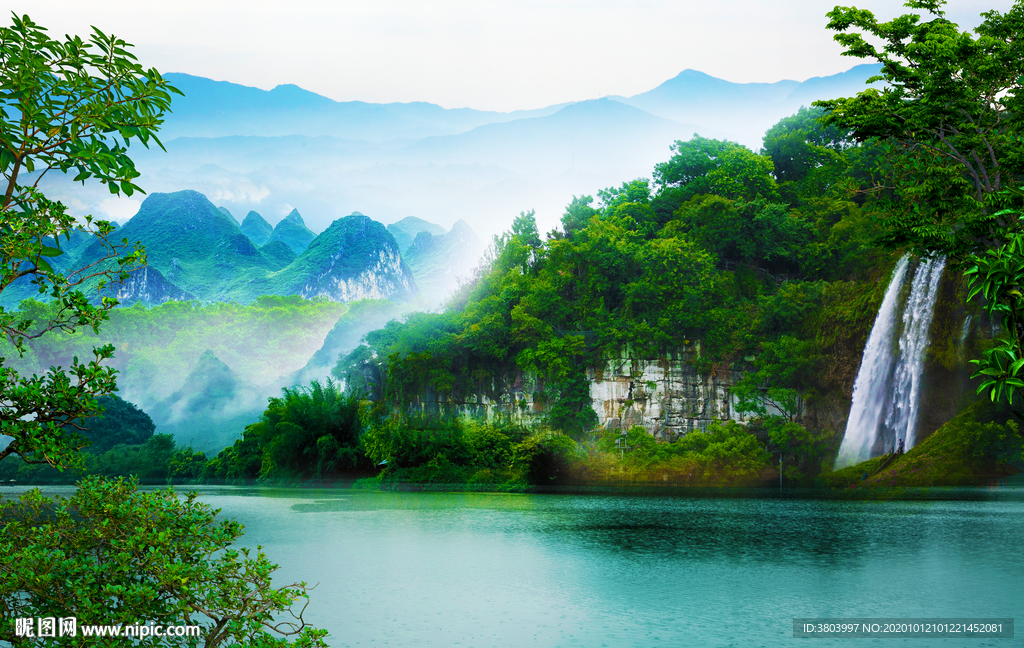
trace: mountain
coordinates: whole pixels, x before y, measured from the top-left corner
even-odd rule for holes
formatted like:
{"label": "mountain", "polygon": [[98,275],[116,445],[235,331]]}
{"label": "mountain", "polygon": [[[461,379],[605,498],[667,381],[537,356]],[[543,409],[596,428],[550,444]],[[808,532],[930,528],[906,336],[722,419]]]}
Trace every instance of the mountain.
{"label": "mountain", "polygon": [[[361,215],[339,220],[318,237],[305,227],[299,214],[294,211],[274,231],[279,237],[258,248],[236,223],[197,191],[186,190],[169,194],[151,193],[131,220],[119,231],[119,235],[142,244],[147,251],[148,265],[115,291],[128,302],[160,303],[169,299],[251,302],[261,295],[319,295],[339,302],[360,299],[411,299],[417,292],[409,269],[402,263],[397,244],[383,225]],[[82,265],[98,258],[103,249],[94,241],[76,262]],[[309,236],[312,240],[299,254],[287,243]]]}
{"label": "mountain", "polygon": [[445,229],[438,225],[429,222],[420,218],[410,216],[387,226],[388,231],[391,232],[399,246],[401,253],[404,254],[409,246],[420,232],[428,232],[434,235],[441,235],[445,234]]}
{"label": "mountain", "polygon": [[297,385],[306,385],[312,380],[324,380],[329,377],[339,358],[347,354],[359,344],[368,332],[382,328],[390,321],[411,310],[412,304],[406,303],[402,304],[384,300],[362,300],[353,303],[350,308],[337,322],[326,336],[320,349],[312,356],[304,367],[287,378],[279,387],[287,387]]}
{"label": "mountain", "polygon": [[334,301],[354,301],[362,299],[410,299],[415,296],[417,289],[411,271],[402,260],[396,240],[382,224],[360,214],[353,214],[336,221],[313,240],[305,250],[286,268],[273,276],[268,283],[269,294],[297,294],[306,298],[325,297]]}
{"label": "mountain", "polygon": [[856,66],[845,72],[827,77],[815,77],[802,82],[787,80],[771,83],[732,83],[695,70],[686,70],[652,90],[629,97],[612,97],[616,100],[668,119],[696,122],[729,134],[728,138],[744,144],[756,151],[760,148],[760,140],[765,130],[782,118],[796,112],[802,106],[809,106],[815,100],[854,95],[866,88],[866,80],[879,73],[880,64],[865,64]]}
{"label": "mountain", "polygon": [[298,256],[317,235],[307,228],[298,211],[294,208],[273,230],[268,242],[280,241],[284,243]]}
{"label": "mountain", "polygon": [[282,136],[286,135],[327,136],[382,142],[395,139],[417,139],[426,136],[462,132],[483,124],[545,114],[557,110],[555,106],[537,110],[506,113],[468,109],[447,109],[425,102],[375,104],[358,101],[338,102],[290,84],[277,86],[270,91],[178,73],[169,73],[164,76],[171,84],[184,92],[185,97],[175,97],[173,110],[161,128],[161,135],[165,140],[183,136],[200,137],[219,137],[235,135]]}
{"label": "mountain", "polygon": [[282,269],[294,261],[298,256],[287,244],[280,240],[276,240],[268,243],[260,248],[260,250],[264,257],[273,261],[278,264],[278,269]]}
{"label": "mountain", "polygon": [[238,224],[238,222],[231,213],[226,207],[221,206],[217,208],[224,214],[230,218],[237,224]]}
{"label": "mountain", "polygon": [[552,173],[565,170],[596,173],[617,169],[627,177],[650,173],[649,161],[667,157],[669,145],[676,139],[689,139],[694,132],[711,135],[710,131],[694,124],[683,124],[650,114],[639,109],[610,99],[599,99],[570,104],[552,115],[482,126],[462,134],[426,138],[405,148],[407,159],[421,163],[448,164],[493,164],[516,169],[529,169],[531,173]]}
{"label": "mountain", "polygon": [[155,268],[147,266],[134,270],[128,279],[123,282],[111,283],[101,294],[116,298],[122,306],[129,306],[139,302],[147,306],[159,305],[167,301],[184,301],[197,299],[195,295],[180,288],[169,281]]}
{"label": "mountain", "polygon": [[416,279],[422,301],[430,308],[436,307],[449,295],[459,287],[460,280],[468,280],[477,266],[485,248],[484,244],[468,224],[462,219],[455,223],[450,231],[437,236],[427,231],[421,231],[407,250],[404,256]]}
{"label": "mountain", "polygon": [[[211,301],[235,299],[242,300],[249,296],[237,285],[247,277],[264,275],[280,268],[278,264],[266,258],[241,231],[234,219],[220,211],[203,195],[195,191],[187,190],[168,194],[155,193],[148,196],[135,216],[117,233],[130,241],[139,241],[145,246],[149,268],[157,270],[162,279],[202,300]],[[84,252],[80,263],[94,260],[103,251],[97,242]]]}
{"label": "mountain", "polygon": [[[650,177],[655,164],[669,159],[673,141],[699,135],[736,141],[758,151],[765,129],[814,100],[854,95],[878,69],[868,64],[839,74],[796,82],[736,84],[688,69],[645,93],[512,113],[446,109],[428,104],[372,104],[334,101],[289,85],[268,91],[184,75],[167,75],[188,95],[174,100],[174,109],[160,131],[167,153],[155,147],[132,152],[147,192],[173,192],[187,186],[207,194],[235,214],[301,211],[309,230],[318,231],[355,210],[392,222],[409,215],[446,226],[461,217],[485,238],[503,231],[518,212],[534,208],[541,232],[556,226],[572,195],[594,195],[600,190],[639,177]],[[103,185],[71,186],[73,177],[50,173],[41,181],[44,191],[75,195],[82,211],[103,215],[111,198]]]}
{"label": "mountain", "polygon": [[246,235],[256,245],[261,247],[269,241],[274,228],[256,211],[249,211],[242,223],[240,228],[242,233]]}
{"label": "mountain", "polygon": [[265,405],[265,394],[260,390],[244,382],[208,349],[201,356],[179,390],[153,407],[149,413],[157,427],[157,432],[173,434],[177,444],[209,452],[219,450],[233,442],[240,435],[246,424],[258,419]]}

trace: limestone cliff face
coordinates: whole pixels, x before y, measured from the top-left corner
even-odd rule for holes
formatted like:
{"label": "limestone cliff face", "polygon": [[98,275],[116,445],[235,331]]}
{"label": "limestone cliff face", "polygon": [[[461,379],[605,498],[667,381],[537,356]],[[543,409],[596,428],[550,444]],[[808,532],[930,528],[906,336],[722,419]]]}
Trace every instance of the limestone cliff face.
{"label": "limestone cliff face", "polygon": [[689,363],[699,352],[699,343],[688,349],[683,349],[658,357],[635,356],[627,351],[607,359],[603,367],[594,368],[589,373],[591,403],[603,427],[627,429],[636,425],[642,426],[661,440],[671,440],[695,430],[703,430],[714,420],[745,420],[736,412],[730,387],[744,375],[742,371],[718,370],[704,376]]}
{"label": "limestone cliff face", "polygon": [[303,298],[324,297],[333,301],[349,302],[364,299],[386,299],[396,297],[411,297],[417,291],[411,273],[405,265],[397,251],[382,248],[369,258],[369,265],[355,276],[347,276],[333,272],[335,266],[332,262],[324,271],[314,276],[298,291]]}
{"label": "limestone cliff face", "polygon": [[[670,440],[696,430],[703,430],[714,420],[746,420],[735,410],[735,398],[729,390],[744,374],[737,370],[719,370],[705,376],[690,363],[700,351],[698,343],[665,355],[650,357],[634,354],[627,350],[606,359],[603,365],[587,370],[592,406],[598,417],[600,427],[622,430],[639,424],[661,440]],[[534,376],[514,371],[506,376],[494,378],[470,392],[460,396],[435,393],[429,390],[411,403],[411,410],[422,413],[458,415],[489,420],[502,419],[532,427],[540,424],[546,416],[548,403],[536,401],[545,388]]]}
{"label": "limestone cliff face", "polygon": [[148,305],[157,305],[171,300],[179,301],[196,299],[195,295],[178,287],[168,280],[157,270],[151,267],[142,267],[132,272],[128,279],[119,283],[113,283],[103,292],[103,296],[114,296],[122,306],[128,306],[138,302]]}
{"label": "limestone cliff face", "polygon": [[326,230],[314,239],[296,260],[273,278],[276,294],[298,294],[306,298],[323,297],[333,301],[347,302],[363,299],[384,299],[407,300],[415,296],[417,290],[412,273],[401,257],[397,243],[383,225],[359,213],[337,220]]}

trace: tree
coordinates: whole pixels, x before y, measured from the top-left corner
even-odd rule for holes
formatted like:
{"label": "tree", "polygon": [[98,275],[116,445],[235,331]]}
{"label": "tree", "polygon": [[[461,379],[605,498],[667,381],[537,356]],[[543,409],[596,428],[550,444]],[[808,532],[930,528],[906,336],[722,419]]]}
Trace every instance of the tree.
{"label": "tree", "polygon": [[788,182],[798,182],[804,179],[811,171],[834,161],[838,154],[853,144],[848,138],[847,131],[835,126],[827,126],[821,123],[820,118],[825,114],[823,109],[801,107],[796,114],[782,119],[766,131],[763,141],[762,155],[767,155],[773,162],[775,177],[780,184]]}
{"label": "tree", "polygon": [[[0,633],[14,645],[75,646],[116,645],[120,638],[107,643],[78,633],[78,637],[16,639],[15,619],[75,617],[78,628],[87,625],[143,625],[151,621],[163,626],[196,625],[207,648],[224,645],[287,646],[287,637],[295,636],[293,646],[324,646],[326,631],[313,629],[302,619],[302,610],[292,613],[294,603],[308,598],[306,582],[274,589],[270,578],[276,568],[262,551],[236,550],[230,546],[243,532],[239,522],[216,520],[217,511],[197,501],[196,492],[181,498],[172,489],[139,493],[136,481],[84,478],[70,500],[47,499],[37,490],[0,504],[0,519],[4,520],[0,557]],[[140,645],[183,645],[179,637],[150,637],[139,640]],[[288,620],[276,617],[291,612]]]}
{"label": "tree", "polygon": [[994,340],[995,344],[983,353],[982,358],[970,361],[977,365],[977,372],[971,377],[982,379],[977,390],[979,394],[987,392],[993,402],[1005,399],[1012,407],[1014,394],[1024,391],[1024,295],[1020,292],[1024,281],[1024,234],[1018,233],[1013,235],[1005,245],[971,257],[965,274],[970,290],[968,299],[980,294],[985,300],[985,311],[991,319],[1001,318],[1003,333]]}
{"label": "tree", "polygon": [[[299,613],[292,624],[279,624],[274,617],[307,593],[303,583],[274,590],[269,577],[275,568],[260,550],[255,557],[230,547],[242,530],[237,522],[214,523],[215,512],[190,495],[181,501],[173,491],[138,493],[135,482],[86,478],[69,500],[48,500],[35,490],[0,505],[0,632],[15,645],[97,645],[94,639],[18,639],[14,631],[17,618],[75,617],[80,624],[136,624],[154,619],[164,625],[204,625],[206,646],[228,643],[268,646],[287,646],[286,636],[295,635],[295,645],[322,646],[325,632],[308,628]],[[37,186],[48,171],[75,172],[74,181],[96,178],[115,194],[133,195],[139,174],[127,153],[130,142],[160,144],[156,132],[176,90],[154,69],[142,69],[124,41],[95,29],[88,43],[75,36],[55,41],[27,17],[14,17],[12,27],[0,28],[0,169],[7,184],[0,206],[0,293],[29,287],[53,301],[52,315],[39,323],[0,307],[0,333],[22,353],[26,342],[53,330],[72,331],[85,325],[97,330],[117,301],[105,297],[93,304],[82,289],[126,277],[131,269],[145,260],[143,250],[109,241],[114,225],[89,218],[79,224],[62,203],[46,198]],[[98,414],[97,398],[115,391],[115,372],[101,363],[113,356],[112,345],[94,349],[94,359],[84,364],[75,359],[68,372],[55,366],[44,376],[21,377],[0,359],[0,433],[14,437],[0,455],[63,468],[81,466],[84,438],[65,429],[83,430],[81,419]],[[108,252],[100,261],[67,273],[59,272],[46,260],[61,258],[60,239],[82,230],[95,235]],[[147,442],[169,458],[173,443],[170,438],[158,434]],[[138,642],[152,646],[167,642],[153,636]]]}
{"label": "tree", "polygon": [[755,154],[745,147],[733,142],[709,139],[694,135],[689,142],[677,141],[672,145],[673,155],[668,162],[655,164],[654,179],[663,192],[675,192],[679,203],[701,194],[714,194],[728,198],[749,201],[759,196],[769,199],[776,198],[778,194],[773,175],[774,170],[772,161],[769,157]]}
{"label": "tree", "polygon": [[[117,302],[107,296],[92,304],[81,289],[127,278],[128,272],[145,261],[143,250],[109,240],[115,228],[108,222],[87,217],[84,223],[78,223],[61,202],[47,199],[37,187],[48,171],[75,172],[74,181],[96,178],[115,194],[131,195],[140,189],[132,182],[140,175],[126,152],[131,141],[160,144],[155,133],[170,105],[170,93],[177,92],[155,69],[143,70],[125,42],[96,29],[87,43],[77,36],[55,41],[27,17],[14,16],[12,27],[0,28],[0,169],[6,184],[0,206],[0,293],[30,287],[58,304],[51,317],[41,322],[25,319],[0,306],[0,332],[22,353],[25,342],[57,329],[67,331],[86,325],[95,331]],[[60,468],[79,465],[82,458],[75,451],[87,443],[78,434],[63,431],[82,429],[79,419],[97,414],[96,397],[113,393],[116,372],[100,363],[112,357],[113,348],[108,345],[93,350],[93,359],[83,364],[76,357],[67,373],[58,366],[42,376],[22,377],[0,360],[0,432],[14,438],[0,454],[0,458],[16,454],[29,463],[47,463]],[[61,257],[60,240],[81,229],[96,236],[107,252],[101,260],[66,273],[56,271],[47,259]]]}
{"label": "tree", "polygon": [[[1006,210],[1004,188],[1020,183],[1024,165],[1024,149],[1019,145],[1024,123],[1024,37],[1024,4],[1018,2],[1005,14],[986,12],[974,36],[943,17],[943,0],[911,0],[904,6],[924,11],[931,21],[910,13],[881,24],[869,11],[840,6],[830,11],[828,28],[838,32],[834,38],[846,48],[844,55],[877,60],[882,66],[881,74],[868,81],[885,80],[885,89],[868,89],[853,97],[814,103],[827,111],[824,123],[851,130],[857,140],[880,139],[888,146],[886,187],[896,191],[896,199],[889,202],[883,241],[890,247],[926,254],[940,253],[957,259],[999,244],[1009,231],[1018,228],[1015,214]],[[857,28],[883,43],[880,49],[850,28]]]}

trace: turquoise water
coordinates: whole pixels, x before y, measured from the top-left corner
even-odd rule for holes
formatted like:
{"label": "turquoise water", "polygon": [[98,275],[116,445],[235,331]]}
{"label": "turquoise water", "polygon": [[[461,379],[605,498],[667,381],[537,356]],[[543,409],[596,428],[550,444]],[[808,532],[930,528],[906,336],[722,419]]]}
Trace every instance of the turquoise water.
{"label": "turquoise water", "polygon": [[1024,617],[1024,494],[1019,490],[975,493],[969,501],[854,502],[788,498],[709,498],[461,493],[395,493],[227,487],[201,487],[202,499],[245,524],[244,545],[261,545],[280,567],[276,583],[304,580],[317,584],[306,618],[330,631],[329,644],[337,646],[737,646],[1024,646],[1023,630],[1013,639],[794,639],[793,617]]}

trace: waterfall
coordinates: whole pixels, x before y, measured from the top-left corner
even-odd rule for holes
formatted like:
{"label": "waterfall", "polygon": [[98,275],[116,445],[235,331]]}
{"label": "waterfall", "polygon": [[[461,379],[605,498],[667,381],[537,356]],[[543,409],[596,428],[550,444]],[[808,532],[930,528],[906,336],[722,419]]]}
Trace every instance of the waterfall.
{"label": "waterfall", "polygon": [[905,448],[910,449],[914,444],[920,397],[924,358],[930,339],[929,332],[942,273],[945,265],[945,258],[925,260],[919,264],[912,283],[911,292],[903,313],[903,328],[899,340],[899,356],[893,381],[893,393],[885,420],[887,430],[893,433],[892,445],[902,438],[905,442]]}
{"label": "waterfall", "polygon": [[931,259],[920,262],[912,276],[909,295],[903,300],[910,258],[905,255],[897,264],[867,342],[855,382],[850,416],[836,463],[836,467],[845,467],[884,453],[903,438],[907,450],[914,445],[919,408],[924,358],[929,342],[929,332],[945,259]]}
{"label": "waterfall", "polygon": [[888,387],[888,380],[892,373],[895,358],[892,350],[894,333],[896,329],[898,302],[910,257],[904,256],[897,264],[865,347],[860,368],[854,384],[853,400],[847,426],[836,463],[837,468],[855,464],[869,458],[884,411],[891,393]]}

